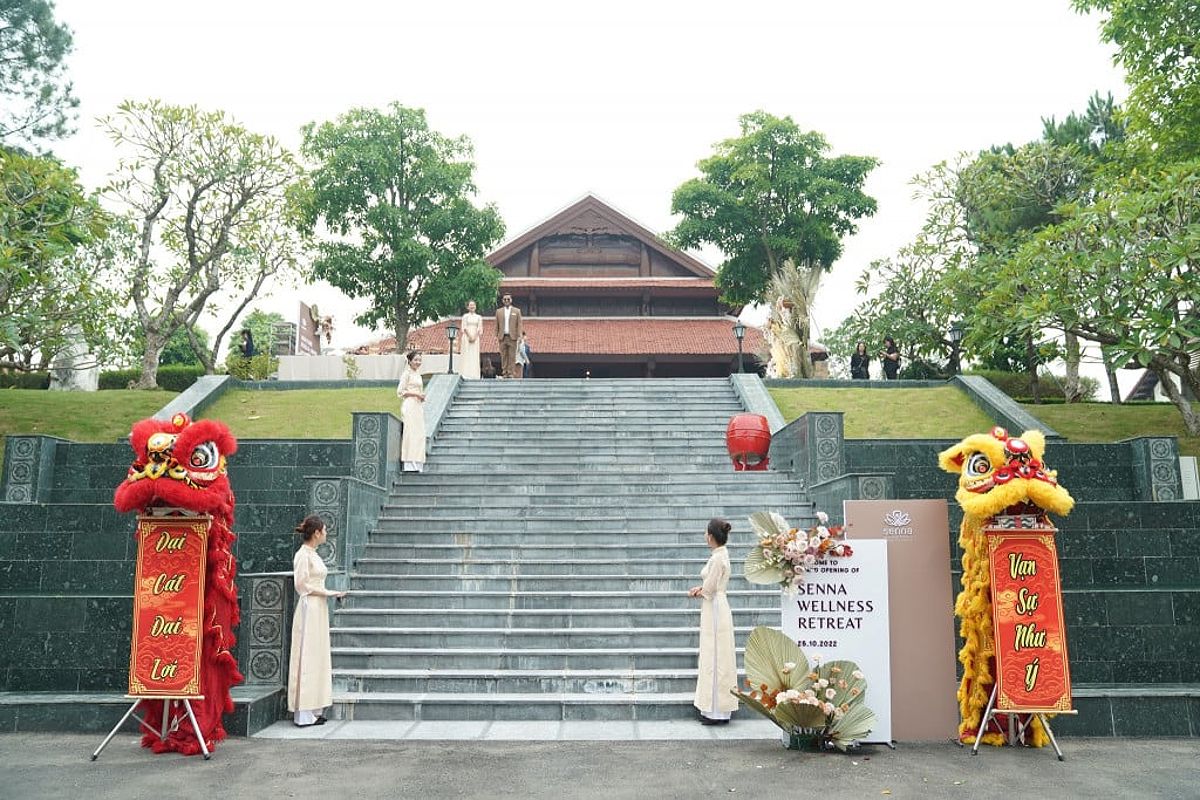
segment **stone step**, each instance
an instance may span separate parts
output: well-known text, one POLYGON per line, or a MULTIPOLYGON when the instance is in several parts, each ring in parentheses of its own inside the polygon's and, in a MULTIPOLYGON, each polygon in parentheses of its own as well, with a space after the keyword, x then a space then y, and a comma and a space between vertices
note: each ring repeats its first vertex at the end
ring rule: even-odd
POLYGON ((362 720, 463 720, 467 719, 520 720, 647 720, 686 719, 693 715, 693 692, 673 694, 573 694, 547 693, 513 694, 455 694, 357 693, 343 692, 334 694, 332 713, 335 719, 362 720))
MULTIPOLYGON (((379 559, 405 558, 458 563, 490 563, 499 561, 525 563, 550 560, 577 559, 607 560, 620 562, 647 559, 705 559, 709 552, 707 545, 699 540, 687 543, 627 544, 580 544, 568 543, 553 545, 479 545, 388 543, 373 541, 367 544, 364 550, 364 557, 379 559)), ((745 557, 752 543, 728 545, 731 560, 737 564, 745 557)))
MULTIPOLYGON (((466 576, 445 574, 440 575, 356 574, 351 589, 377 590, 401 587, 414 590, 432 590, 455 591, 508 589, 513 592, 538 591, 565 592, 575 589, 590 591, 624 591, 636 594, 649 590, 685 592, 700 582, 698 572, 688 574, 635 576, 629 575, 534 575, 504 576, 484 575, 466 576)), ((751 586, 741 577, 740 569, 736 569, 731 585, 738 588, 751 586)))
MULTIPOLYGON (((699 627, 700 607, 698 601, 691 601, 691 608, 681 607, 691 598, 681 597, 679 607, 671 609, 485 609, 415 609, 341 608, 335 614, 336 628, 386 628, 403 630, 444 628, 450 630, 471 626, 490 629, 593 630, 598 628, 699 627)), ((777 604, 774 608, 750 607, 733 610, 735 625, 751 628, 757 625, 779 625, 780 610, 777 604)))
MULTIPOLYGON (((698 647, 699 632, 698 626, 630 628, 626 627, 550 629, 443 628, 439 627, 400 629, 381 627, 358 627, 338 626, 330 629, 331 642, 338 647, 444 647, 448 648, 481 647, 505 647, 513 650, 562 646, 578 648, 649 647, 698 647)), ((752 628, 735 626, 735 635, 743 639, 752 628)))
MULTIPOLYGON (((635 593, 623 590, 607 591, 528 591, 514 592, 507 590, 375 590, 354 588, 343 602, 343 609, 352 610, 357 608, 413 610, 422 609, 513 610, 614 609, 623 611, 631 608, 675 610, 684 602, 693 602, 678 591, 648 590, 635 593)), ((731 589, 726 593, 731 608, 779 607, 779 590, 765 586, 754 586, 748 589, 731 589)))
POLYGON ((444 576, 479 577, 483 576, 512 577, 526 574, 544 576, 556 575, 577 577, 592 576, 609 576, 636 577, 666 575, 676 575, 681 572, 698 574, 707 562, 706 558, 669 558, 620 560, 604 559, 503 560, 487 561, 478 560, 458 561, 443 559, 392 558, 378 557, 372 553, 358 559, 354 565, 355 575, 432 576, 444 576))
MULTIPOLYGON (((73 692, 0 692, 0 715, 5 733, 72 732, 106 735, 119 721, 134 700, 119 692, 77 691, 73 692)), ((250 736, 274 723, 279 717, 279 711, 286 703, 286 690, 277 686, 240 685, 231 688, 235 711, 224 716, 224 727, 231 736, 250 736)), ((125 734, 137 732, 137 723, 131 718, 122 729, 125 734)))
POLYGON ((752 511, 761 510, 761 506, 719 507, 709 512, 686 509, 686 516, 660 517, 649 515, 637 518, 607 514, 580 513, 574 516, 562 513, 504 518, 486 517, 478 514, 405 516, 384 515, 378 521, 374 530, 382 532, 405 532, 433 534, 458 534, 487 535, 495 533, 534 533, 585 534, 593 540, 600 532, 612 535, 642 532, 703 531, 711 517, 722 517, 729 520, 744 519, 752 511))
POLYGON ((705 521, 713 517, 747 517, 756 511, 771 509, 789 518, 804 514, 809 510, 806 506, 795 506, 781 498, 756 496, 721 498, 720 504, 703 503, 698 499, 691 503, 678 501, 674 496, 666 495, 643 502, 615 502, 610 498, 597 498, 589 502, 581 502, 576 498, 561 498, 557 504, 539 499, 531 502, 528 497, 481 498, 474 504, 467 502, 452 503, 444 510, 436 503, 396 505, 390 501, 382 508, 381 519, 394 520, 429 519, 434 508, 442 512, 436 515, 444 521, 471 521, 479 519, 481 510, 492 515, 502 515, 503 521, 530 520, 541 518, 563 518, 569 514, 572 519, 613 518, 613 510, 621 510, 621 519, 631 522, 645 520, 660 520, 677 515, 686 515, 692 519, 703 517, 705 521))
MULTIPOLYGON (((465 525, 455 530, 444 529, 435 531, 404 525, 402 521, 392 520, 387 522, 388 529, 376 529, 370 533, 370 542, 388 545, 442 545, 452 543, 465 547, 485 546, 512 547, 530 545, 569 547, 580 540, 578 532, 568 528, 548 531, 512 531, 469 532, 465 525)), ((607 529, 590 532, 586 540, 609 544, 628 544, 640 546, 646 543, 670 542, 672 533, 641 526, 627 531, 615 531, 607 529)), ((704 541, 704 522, 693 526, 682 527, 673 533, 674 541, 681 544, 691 544, 704 541)), ((732 544, 739 545, 739 537, 746 537, 745 542, 750 541, 749 524, 744 520, 730 518, 734 528, 732 544)))
POLYGON ((681 456, 710 455, 728 459, 728 451, 723 441, 667 439, 652 445, 634 440, 581 441, 567 438, 561 440, 532 442, 528 437, 489 440, 480 437, 469 439, 436 439, 430 451, 430 455, 465 454, 485 456, 498 460, 509 456, 532 454, 536 456, 574 455, 583 460, 599 456, 642 457, 651 454, 658 460, 681 456))
POLYGON ((795 510, 809 506, 795 502, 799 492, 788 487, 766 487, 750 490, 745 489, 724 491, 706 487, 695 491, 681 491, 676 487, 649 486, 641 487, 641 491, 620 493, 608 491, 548 491, 528 492, 526 487, 512 487, 512 491, 504 491, 495 486, 483 488, 466 486, 442 493, 429 493, 412 483, 393 491, 386 500, 386 510, 432 508, 475 510, 481 507, 495 509, 624 507, 639 504, 652 504, 656 507, 693 506, 700 503, 711 504, 716 496, 724 506, 737 506, 750 504, 778 506, 795 510))
POLYGON ((558 469, 571 468, 578 470, 625 468, 630 467, 632 471, 659 471, 665 469, 684 471, 710 469, 731 464, 726 452, 711 451, 700 454, 690 451, 663 454, 652 451, 639 451, 632 449, 623 454, 594 454, 583 452, 564 452, 553 454, 538 452, 534 449, 498 454, 494 450, 461 448, 451 452, 440 452, 436 447, 428 455, 426 470, 437 470, 439 464, 448 466, 455 471, 464 471, 453 468, 466 466, 468 472, 478 472, 481 466, 501 460, 508 469, 546 467, 558 469))
POLYGON ((615 670, 454 670, 434 671, 422 669, 333 670, 334 691, 340 694, 416 694, 432 692, 450 694, 523 694, 538 693, 607 695, 616 694, 669 694, 694 692, 698 670, 692 669, 615 670))
POLYGON ((423 502, 436 506, 452 505, 458 497, 464 505, 474 505, 479 498, 486 502, 497 502, 510 499, 554 503, 590 503, 596 498, 630 497, 668 495, 675 497, 705 496, 709 498, 731 494, 741 494, 754 497, 787 499, 794 506, 798 497, 805 497, 802 484, 794 482, 712 481, 661 482, 650 479, 630 481, 627 475, 623 484, 592 482, 585 474, 572 483, 544 481, 539 483, 513 483, 498 476, 493 480, 446 479, 441 476, 423 473, 419 476, 407 477, 392 487, 388 500, 389 504, 400 505, 411 502, 423 502))
MULTIPOLYGON (((688 669, 697 667, 697 644, 683 647, 656 647, 574 648, 562 646, 519 649, 477 646, 456 649, 445 647, 332 647, 333 668, 349 672, 366 669, 489 670, 515 669, 526 670, 600 670, 688 669)), ((743 650, 738 647, 739 664, 743 650)))
POLYGON ((725 431, 723 427, 710 426, 703 428, 696 426, 599 426, 583 423, 576 426, 565 426, 544 430, 533 427, 524 428, 481 426, 461 427, 449 425, 440 426, 435 442, 444 443, 465 440, 492 445, 500 445, 514 441, 529 444, 536 440, 537 446, 559 446, 572 443, 591 445, 602 445, 606 443, 651 445, 680 443, 711 444, 715 442, 725 446, 725 431))

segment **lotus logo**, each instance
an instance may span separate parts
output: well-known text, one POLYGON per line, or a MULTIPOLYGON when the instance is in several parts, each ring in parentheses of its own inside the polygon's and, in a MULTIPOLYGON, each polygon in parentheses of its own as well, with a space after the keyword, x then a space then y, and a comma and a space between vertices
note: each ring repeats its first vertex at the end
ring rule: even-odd
POLYGON ((903 527, 909 525, 911 521, 910 515, 898 509, 891 511, 884 515, 883 521, 885 525, 892 527, 903 527))

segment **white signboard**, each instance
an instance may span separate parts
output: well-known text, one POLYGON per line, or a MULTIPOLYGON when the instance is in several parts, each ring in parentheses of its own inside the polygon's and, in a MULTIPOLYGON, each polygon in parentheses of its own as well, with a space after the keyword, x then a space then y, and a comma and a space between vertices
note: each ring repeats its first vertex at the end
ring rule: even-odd
POLYGON ((892 717, 888 591, 887 542, 882 540, 857 540, 852 543, 853 556, 825 559, 806 572, 805 579, 793 596, 782 592, 782 632, 794 640, 811 660, 818 654, 823 663, 833 660, 852 660, 859 666, 867 680, 866 704, 876 715, 877 725, 864 741, 889 744, 892 740, 892 717))

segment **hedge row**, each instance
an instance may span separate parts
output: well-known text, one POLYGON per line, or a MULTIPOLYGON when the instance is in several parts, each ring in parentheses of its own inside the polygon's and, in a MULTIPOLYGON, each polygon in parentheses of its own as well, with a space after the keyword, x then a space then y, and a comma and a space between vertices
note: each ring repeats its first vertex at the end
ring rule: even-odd
POLYGON ((12 373, 0 374, 0 388, 37 389, 48 389, 50 380, 47 372, 29 372, 27 373, 12 373))
MULTIPOLYGON (((201 376, 205 374, 204 367, 195 365, 168 365, 158 367, 157 382, 159 388, 170 391, 181 392, 187 389, 201 376)), ((100 390, 113 389, 125 389, 138 380, 140 373, 138 369, 103 371, 99 379, 100 390)))
MULTIPOLYGON (((1031 398, 1033 394, 1030 382, 1030 376, 1026 373, 1015 373, 993 370, 973 370, 967 373, 985 378, 1006 394, 1015 399, 1031 398)), ((1046 398, 1063 397, 1063 388, 1066 377, 1043 372, 1038 376, 1042 396, 1046 398)), ((1099 390, 1099 381, 1093 378, 1080 376, 1080 388, 1083 400, 1094 400, 1099 390)))

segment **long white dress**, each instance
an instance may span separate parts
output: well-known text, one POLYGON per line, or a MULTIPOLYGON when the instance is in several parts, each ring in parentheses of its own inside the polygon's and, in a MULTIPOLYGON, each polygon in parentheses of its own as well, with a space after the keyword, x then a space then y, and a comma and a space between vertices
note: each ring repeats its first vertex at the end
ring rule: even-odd
POLYGON ((700 638, 697 685, 693 704, 704 716, 714 719, 728 719, 740 702, 731 693, 737 686, 736 660, 732 616, 726 593, 731 571, 727 548, 722 546, 714 549, 701 573, 703 602, 700 617, 700 638))
POLYGON ((403 398, 401 406, 401 417, 403 425, 401 444, 401 460, 405 471, 422 471, 426 459, 425 448, 426 437, 423 401, 417 397, 404 397, 404 392, 414 392, 423 393, 423 383, 420 373, 405 366, 397 390, 397 395, 403 398))
POLYGON ((328 570, 322 559, 311 546, 302 545, 294 556, 294 585, 299 596, 293 618, 288 685, 288 710, 294 712, 296 725, 314 724, 319 711, 332 703, 332 682, 328 604, 324 583, 328 570))
POLYGON ((467 313, 462 316, 459 354, 461 358, 459 372, 463 379, 477 380, 481 378, 480 369, 480 350, 482 326, 482 317, 477 313, 467 313), (474 342, 470 341, 468 335, 469 330, 475 338, 474 342))

